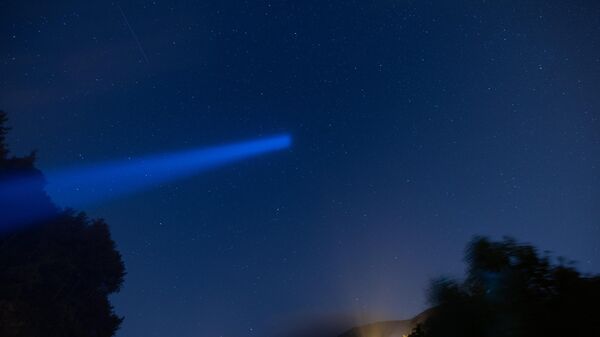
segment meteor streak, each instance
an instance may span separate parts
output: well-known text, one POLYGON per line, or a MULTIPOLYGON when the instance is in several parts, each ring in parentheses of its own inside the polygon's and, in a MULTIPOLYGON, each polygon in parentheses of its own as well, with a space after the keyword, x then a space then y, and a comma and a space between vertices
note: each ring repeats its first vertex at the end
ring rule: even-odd
MULTIPOLYGON (((291 145, 291 136, 286 134, 212 147, 152 155, 148 156, 47 172, 46 177, 47 183, 47 191, 57 204, 72 207, 81 207, 111 199, 117 196, 136 192, 169 181, 188 176, 243 159, 287 148, 291 145)), ((39 178, 21 177, 6 180, 0 184, 0 200, 10 200, 14 196, 25 195, 25 191, 35 189, 34 185, 39 184, 39 178)), ((27 216, 27 220, 31 221, 40 216, 33 210, 27 210, 32 213, 27 216)))
POLYGON ((136 43, 138 48, 146 63, 149 64, 149 61, 147 56, 135 32, 131 26, 128 19, 120 5, 118 3, 116 4, 121 14, 121 15, 129 30, 136 43))

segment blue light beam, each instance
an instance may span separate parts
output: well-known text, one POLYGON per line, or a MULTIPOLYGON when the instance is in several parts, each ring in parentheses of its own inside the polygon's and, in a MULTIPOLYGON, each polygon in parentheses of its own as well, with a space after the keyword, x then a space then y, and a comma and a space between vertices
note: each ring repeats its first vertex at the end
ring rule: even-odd
POLYGON ((287 135, 279 135, 266 138, 207 148, 155 155, 58 171, 47 173, 48 182, 47 191, 59 205, 67 205, 71 207, 79 207, 113 198, 122 195, 142 190, 162 183, 189 176, 220 166, 247 158, 287 148, 291 145, 291 137, 287 135))
MULTIPOLYGON (((46 189, 56 204, 76 208, 90 205, 149 188, 159 184, 196 174, 211 169, 248 158, 288 148, 291 144, 291 136, 286 134, 206 148, 159 154, 142 157, 46 172, 47 185, 46 189)), ((0 196, 8 197, 26 191, 38 182, 28 177, 16 177, 0 184, 0 196)), ((30 221, 36 219, 35 209, 26 219, 30 221)))

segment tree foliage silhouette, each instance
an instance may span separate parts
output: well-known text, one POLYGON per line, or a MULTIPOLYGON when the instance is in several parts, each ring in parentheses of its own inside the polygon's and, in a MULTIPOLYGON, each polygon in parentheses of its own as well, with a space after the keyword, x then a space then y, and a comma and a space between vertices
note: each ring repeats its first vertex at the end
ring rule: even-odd
POLYGON ((547 255, 540 255, 535 247, 525 244, 521 244, 510 238, 495 242, 483 237, 476 237, 466 248, 467 275, 463 282, 445 278, 441 278, 434 281, 429 292, 430 301, 435 307, 433 312, 412 337, 422 336, 431 337, 443 336, 448 337, 534 337, 538 336, 551 337, 557 336, 584 337, 600 336, 600 277, 583 275, 571 265, 567 265, 561 260, 557 263, 552 263, 552 259, 547 255))
POLYGON ((91 220, 82 213, 57 208, 45 192, 43 175, 35 166, 35 154, 20 158, 10 157, 5 141, 7 115, 0 110, 0 186, 17 176, 33 177, 34 183, 22 190, 0 194, 0 337, 109 337, 114 335, 122 320, 115 314, 107 296, 118 291, 122 285, 125 272, 124 265, 112 239, 107 224, 102 220, 91 220), (9 227, 17 219, 27 219, 21 216, 28 212, 39 212, 46 215, 43 220, 37 220, 31 223, 22 223, 17 227, 9 227))

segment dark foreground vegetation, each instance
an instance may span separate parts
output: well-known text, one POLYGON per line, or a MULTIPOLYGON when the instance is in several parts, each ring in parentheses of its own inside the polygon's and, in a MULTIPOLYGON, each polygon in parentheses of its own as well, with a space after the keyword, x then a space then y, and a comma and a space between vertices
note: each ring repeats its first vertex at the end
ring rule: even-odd
POLYGON ((111 238, 107 224, 101 220, 91 220, 82 213, 60 209, 54 205, 45 192, 43 175, 35 168, 35 156, 18 157, 10 156, 5 142, 6 128, 6 115, 0 111, 0 188, 16 177, 34 177, 25 189, 0 190, 0 337, 109 337, 114 335, 122 320, 114 312, 108 297, 120 289, 125 272, 123 262, 111 238), (27 217, 31 213, 42 214, 42 217, 27 217))
POLYGON ((429 293, 431 303, 434 307, 427 319, 416 327, 410 337, 555 337, 587 337, 600 336, 600 276, 581 275, 573 266, 560 259, 555 262, 547 255, 541 255, 534 246, 519 243, 509 238, 497 242, 478 236, 467 246, 466 257, 468 268, 466 278, 461 282, 446 278, 441 278, 433 282, 429 293))
POLYGON ((467 264, 467 275, 460 281, 443 277, 433 281, 429 290, 430 309, 408 320, 378 322, 350 329, 339 337, 458 337, 587 337, 600 336, 600 276, 582 274, 570 263, 561 258, 554 259, 547 254, 542 254, 532 245, 520 243, 511 238, 495 241, 482 237, 476 237, 467 246, 465 257, 467 264))
MULTIPOLYGON (((35 155, 16 157, 10 155, 5 142, 6 129, 6 115, 0 111, 0 337, 109 337, 114 335, 123 320, 115 314, 108 296, 120 290, 125 273, 124 265, 112 239, 107 224, 101 220, 91 220, 84 214, 56 207, 45 192, 43 175, 35 166, 35 155), (13 180, 25 176, 32 183, 21 189, 2 189, 13 180), (43 216, 31 217, 33 213, 43 216)), ((442 278, 433 281, 429 294, 432 308, 413 320, 381 323, 352 329, 342 336, 348 337, 391 337, 401 330, 414 337, 600 337, 600 276, 583 275, 570 263, 542 254, 533 246, 507 238, 499 242, 478 236, 467 246, 465 259, 468 265, 464 281, 442 278)))

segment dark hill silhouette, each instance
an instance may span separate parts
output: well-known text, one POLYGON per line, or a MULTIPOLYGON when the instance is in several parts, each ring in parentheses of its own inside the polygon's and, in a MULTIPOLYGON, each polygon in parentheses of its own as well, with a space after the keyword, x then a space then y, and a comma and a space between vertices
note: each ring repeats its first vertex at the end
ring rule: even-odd
POLYGON ((422 324, 432 313, 434 309, 428 309, 421 313, 411 319, 403 320, 398 320, 382 321, 355 327, 339 335, 338 337, 401 337, 409 335, 418 324, 422 324))
POLYGON ((536 247, 507 238, 500 241, 493 241, 484 237, 476 237, 467 245, 465 257, 468 266, 465 279, 461 281, 445 278, 433 280, 429 293, 430 302, 436 309, 430 309, 412 319, 406 320, 378 322, 350 329, 338 337, 538 337, 600 337, 600 276, 582 274, 573 267, 573 263, 566 263, 562 258, 554 259, 547 254, 541 255, 536 247))

